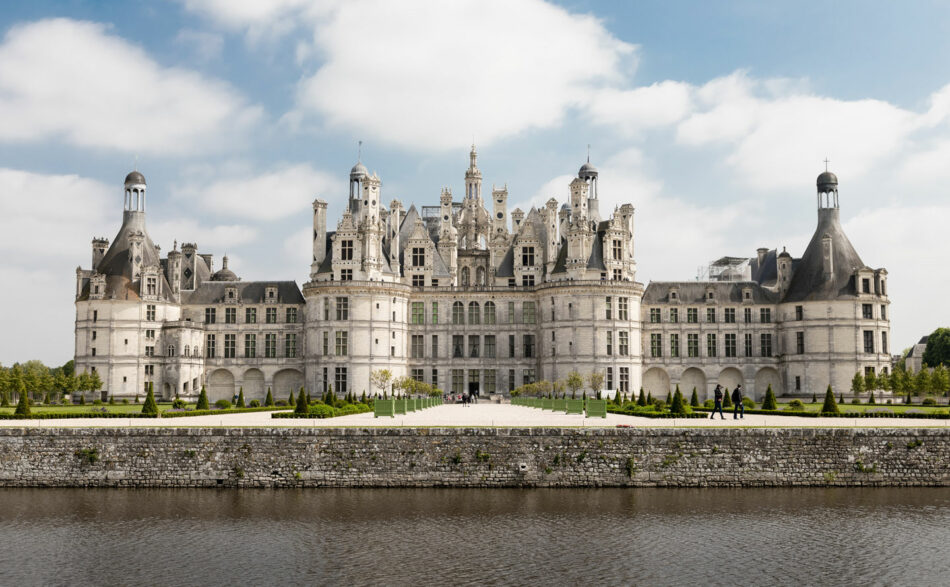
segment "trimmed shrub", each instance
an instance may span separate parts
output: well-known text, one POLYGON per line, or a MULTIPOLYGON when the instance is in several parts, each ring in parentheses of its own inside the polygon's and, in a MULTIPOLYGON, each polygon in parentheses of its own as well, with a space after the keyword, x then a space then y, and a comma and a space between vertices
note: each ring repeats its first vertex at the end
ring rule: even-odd
POLYGON ((50 393, 47 391, 45 394, 43 401, 43 403, 49 405, 51 402, 50 397, 50 393))
POLYGON ((839 414, 840 412, 838 405, 835 401, 835 399, 831 385, 829 384, 827 388, 824 403, 821 410, 821 414, 839 414))
POLYGON ((255 399, 249 403, 248 407, 255 408, 257 407, 261 407, 261 404, 259 400, 255 399))
POLYGON ((755 409, 756 405, 754 400, 752 398, 745 396, 747 397, 743 397, 742 402, 745 409, 755 409))
POLYGON ((777 410, 777 404, 775 396, 770 383, 767 388, 765 398, 762 405, 762 410, 777 410))
POLYGON ((20 393, 18 402, 13 415, 20 416, 30 416, 31 414, 30 402, 27 393, 20 393))
POLYGON ((788 409, 796 411, 804 410, 804 403, 797 399, 795 399, 790 401, 788 405, 788 409))
POLYGON ((870 404, 874 404, 876 403, 875 400, 874 392, 872 390, 869 395, 868 402, 866 403, 870 404))
POLYGON ((183 399, 177 398, 172 402, 172 408, 177 409, 183 409, 187 407, 187 403, 183 399))
POLYGON ((267 393, 264 404, 266 406, 274 406, 275 404, 271 391, 270 387, 268 387, 267 393))
POLYGON ((673 398, 672 392, 667 391, 669 392, 665 401, 666 405, 668 406, 672 405, 672 396, 673 398))
POLYGON ((230 401, 226 399, 218 399, 214 404, 215 408, 223 410, 225 409, 229 409, 233 406, 230 401))
MULTIPOLYGON (((79 405, 86 405, 85 395, 83 391, 80 396, 79 405)), ((151 390, 150 388, 150 392, 151 394, 151 390)))
MULTIPOLYGON (((335 416, 334 408, 328 405, 322 404, 317 404, 309 409, 309 414, 314 417, 319 418, 330 418, 335 416)), ((304 411, 302 415, 306 415, 308 412, 304 411)), ((295 414, 299 413, 295 409, 295 414)), ((305 396, 303 396, 305 401, 305 396)))
POLYGON ((202 386, 198 400, 196 406, 196 410, 206 410, 210 409, 209 402, 205 387, 202 386))
POLYGON ((928 397, 924 399, 923 399, 921 403, 922 406, 935 406, 937 403, 935 399, 936 398, 928 397))
POLYGON ((690 401, 690 406, 693 407, 699 407, 700 403, 699 405, 697 390, 695 386, 692 391, 692 393, 690 401))
POLYGON ((811 403, 817 403, 817 395, 813 393, 813 394, 812 398, 811 403))
POLYGON ((239 394, 236 405, 237 408, 245 408, 246 406, 243 391, 243 385, 239 390, 239 394))
POLYGON ((676 391, 672 398, 670 406, 670 413, 678 415, 682 415, 688 413, 681 393, 677 385, 676 391))
POLYGON ((153 390, 153 386, 150 381, 149 388, 141 413, 145 415, 158 415, 159 412, 157 404, 154 398, 153 390))
POLYGON ((713 408, 715 407, 715 403, 714 399, 708 399, 703 402, 703 407, 708 408, 713 408))
POLYGON ((275 407, 284 407, 288 406, 287 401, 285 400, 277 400, 275 403, 275 407))
POLYGON ((636 402, 638 406, 645 407, 647 404, 647 400, 644 394, 644 390, 641 386, 639 393, 638 399, 637 402, 636 402))
POLYGON ((0 393, 0 407, 8 407, 10 404, 9 395, 6 389, 3 389, 0 393))
POLYGON ((642 405, 646 406, 647 405, 652 405, 654 404, 654 400, 652 396, 652 393, 647 393, 646 402, 642 405))
POLYGON ((722 403, 724 409, 728 409, 734 407, 731 398, 731 394, 727 388, 723 388, 723 405, 722 403))
MULTIPOLYGON (((93 401, 93 405, 95 406, 99 406, 103 405, 103 402, 99 399, 97 399, 93 401)), ((46 401, 45 403, 47 403, 46 401)))
POLYGON ((295 394, 294 394, 293 390, 291 390, 286 405, 291 406, 295 406, 296 404, 295 394))
POLYGON ((309 409, 306 396, 302 390, 298 395, 297 402, 295 406, 294 413, 300 415, 304 415, 308 414, 309 409))

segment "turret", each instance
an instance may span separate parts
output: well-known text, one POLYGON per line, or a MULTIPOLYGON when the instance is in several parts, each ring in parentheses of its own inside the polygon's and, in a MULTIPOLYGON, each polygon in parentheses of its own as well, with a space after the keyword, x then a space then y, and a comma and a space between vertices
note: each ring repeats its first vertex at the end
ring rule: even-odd
POLYGON ((397 280, 401 275, 401 271, 399 255, 400 249, 400 240, 399 232, 402 215, 402 203, 398 200, 393 200, 390 205, 389 224, 389 231, 391 240, 390 251, 390 264, 397 280))
POLYGON ((492 236, 507 233, 507 200, 508 196, 507 187, 497 189, 493 188, 492 195, 493 208, 492 223, 492 236))
POLYGON ((588 196, 587 201, 589 218, 595 222, 601 222, 601 217, 599 212, 598 187, 598 171, 590 162, 588 153, 588 159, 586 163, 582 165, 578 173, 578 178, 584 181, 588 186, 588 196))
POLYGON ((466 188, 464 200, 477 200, 481 199, 481 187, 482 175, 476 164, 477 158, 477 152, 473 143, 470 153, 470 164, 465 175, 465 188, 466 188))
POLYGON ((579 178, 575 178, 570 185, 571 201, 572 223, 577 224, 588 220, 588 194, 589 186, 585 181, 579 178))
POLYGON ((104 256, 109 247, 109 240, 105 238, 94 238, 92 241, 92 268, 94 272, 104 256))
POLYGON ((547 242, 544 247, 544 260, 548 274, 552 273, 558 252, 558 245, 560 240, 558 232, 558 204, 556 199, 552 198, 547 201, 542 213, 543 220, 545 224, 547 235, 547 242))
POLYGON ((512 232, 516 233, 520 230, 522 222, 524 218, 524 212, 520 208, 516 208, 516 209, 512 211, 511 216, 513 224, 512 227, 512 232))
POLYGON ((183 278, 181 286, 182 290, 190 291, 195 289, 196 283, 197 245, 194 243, 183 243, 181 248, 183 256, 182 261, 182 271, 183 278))
POLYGON ((312 204, 313 208, 313 256, 311 268, 311 280, 315 278, 320 266, 326 258, 327 202, 321 199, 315 199, 312 204))
POLYGON ((168 254, 167 259, 166 273, 169 284, 171 288, 171 292, 176 301, 180 299, 181 283, 181 271, 182 255, 177 246, 177 240, 173 245, 173 250, 168 254))
POLYGON ((790 284, 792 273, 792 257, 783 246, 783 251, 776 257, 777 271, 777 284, 780 294, 784 295, 790 284))

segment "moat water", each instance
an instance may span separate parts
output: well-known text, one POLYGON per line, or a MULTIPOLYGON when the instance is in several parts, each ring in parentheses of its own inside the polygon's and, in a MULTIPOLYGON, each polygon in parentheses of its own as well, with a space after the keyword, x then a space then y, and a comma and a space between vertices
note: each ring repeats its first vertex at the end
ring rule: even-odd
POLYGON ((936 585, 950 582, 950 495, 947 489, 881 489, 627 490, 613 489, 569 490, 144 490, 0 489, 0 585, 415 585, 630 585, 782 584, 787 585, 936 585))

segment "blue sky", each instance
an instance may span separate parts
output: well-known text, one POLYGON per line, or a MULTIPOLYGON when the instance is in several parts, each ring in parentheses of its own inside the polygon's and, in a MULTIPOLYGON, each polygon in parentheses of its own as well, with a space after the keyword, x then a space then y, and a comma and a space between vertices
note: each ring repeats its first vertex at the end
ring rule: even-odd
POLYGON ((630 201, 637 209, 635 234, 640 281, 696 278, 697 269, 720 255, 752 255, 758 246, 782 247, 799 256, 815 226, 814 179, 827 156, 841 180, 842 220, 864 263, 890 271, 895 351, 950 320, 940 292, 946 291, 944 226, 949 215, 950 150, 950 6, 937 2, 652 2, 433 1, 173 0, 166 2, 8 2, 0 13, 0 232, 0 324, 0 363, 38 358, 58 365, 72 355, 74 269, 89 266, 91 237, 114 237, 121 219, 121 181, 135 165, 149 180, 148 230, 166 252, 174 241, 196 241, 203 252, 231 255, 231 266, 243 279, 307 279, 310 203, 316 196, 328 200, 331 231, 345 199, 345 181, 362 139, 363 161, 383 179, 384 200, 434 204, 443 185, 460 191, 470 143, 476 141, 486 184, 508 184, 513 208, 567 197, 567 185, 591 145, 591 159, 601 170, 602 210, 630 201))

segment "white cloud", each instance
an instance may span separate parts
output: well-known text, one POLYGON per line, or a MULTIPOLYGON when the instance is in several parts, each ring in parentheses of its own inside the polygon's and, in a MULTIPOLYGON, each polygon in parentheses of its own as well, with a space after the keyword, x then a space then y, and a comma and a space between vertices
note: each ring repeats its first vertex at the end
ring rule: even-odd
POLYGON ((182 29, 175 38, 175 42, 191 50, 198 60, 206 62, 214 60, 220 57, 222 53, 224 42, 223 37, 219 34, 189 29, 182 29))
POLYGON ((636 135, 646 129, 666 126, 677 123, 689 113, 692 107, 691 86, 683 82, 665 81, 647 86, 626 90, 608 88, 594 92, 586 109, 593 123, 609 127, 625 135, 636 135))
POLYGON ((581 104, 591 90, 609 83, 619 83, 635 64, 635 47, 615 39, 596 17, 572 13, 539 0, 442 2, 429 0, 413 0, 397 3, 380 0, 348 2, 315 23, 313 44, 325 60, 316 72, 300 82, 296 109, 305 114, 318 114, 329 125, 353 130, 382 141, 419 149, 441 149, 465 146, 474 138, 478 144, 485 144, 532 129, 558 127, 569 109, 581 104))
POLYGON ((242 30, 247 32, 248 39, 253 43, 269 38, 279 37, 328 12, 339 3, 335 0, 266 0, 179 0, 188 11, 207 17, 224 27, 233 30, 242 30))
POLYGON ((253 176, 237 165, 229 165, 219 168, 205 168, 195 173, 184 184, 174 188, 173 194, 176 199, 194 202, 204 210, 219 216, 244 218, 269 221, 305 212, 316 198, 328 199, 337 194, 343 194, 346 188, 343 180, 325 172, 317 170, 306 164, 284 165, 253 176))
POLYGON ((294 273, 297 274, 309 267, 312 263, 313 257, 313 245, 312 238, 313 230, 310 228, 306 228, 288 235, 284 240, 282 246, 283 257, 282 262, 286 265, 294 267, 294 273))
POLYGON ((165 219, 155 222, 149 222, 148 231, 154 242, 162 247, 163 253, 171 250, 176 240, 180 246, 184 242, 198 243, 200 252, 208 251, 225 252, 229 249, 254 241, 258 235, 258 230, 253 227, 239 224, 225 225, 204 225, 191 219, 175 218, 165 219))
POLYGON ((139 47, 107 32, 105 25, 64 19, 51 19, 13 27, 7 33, 0 48, 0 141, 23 142, 52 139, 78 146, 122 150, 127 152, 182 155, 240 143, 243 136, 261 117, 261 108, 247 104, 238 92, 224 82, 208 79, 191 70, 161 67, 139 47))

